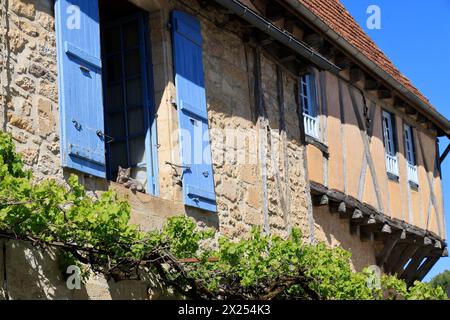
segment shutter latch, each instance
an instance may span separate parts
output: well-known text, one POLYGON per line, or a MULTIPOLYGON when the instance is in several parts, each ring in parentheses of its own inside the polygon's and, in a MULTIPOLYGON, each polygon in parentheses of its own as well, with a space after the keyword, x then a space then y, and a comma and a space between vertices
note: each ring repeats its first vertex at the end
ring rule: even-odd
POLYGON ((186 170, 190 171, 190 167, 176 164, 166 161, 165 163, 166 165, 170 165, 173 171, 173 176, 172 176, 174 184, 182 187, 182 184, 183 176, 186 170), (179 169, 181 169, 183 170, 180 174, 179 169))
POLYGON ((114 141, 114 138, 105 134, 104 134, 102 130, 97 130, 96 132, 97 136, 105 141, 105 143, 109 143, 108 144, 114 141))

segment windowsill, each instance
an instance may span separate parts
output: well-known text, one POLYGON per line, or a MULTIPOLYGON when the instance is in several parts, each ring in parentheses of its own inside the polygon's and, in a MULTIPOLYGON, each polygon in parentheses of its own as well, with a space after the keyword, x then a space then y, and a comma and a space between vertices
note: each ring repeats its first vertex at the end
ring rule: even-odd
POLYGON ((318 139, 307 134, 305 134, 305 137, 306 143, 312 145, 316 147, 327 157, 329 156, 329 149, 327 145, 326 145, 318 139))
POLYGON ((399 176, 396 175, 391 173, 387 172, 387 175, 389 179, 390 180, 398 183, 399 181, 399 176))
POLYGON ((410 188, 414 190, 414 191, 418 191, 419 187, 420 186, 416 183, 411 181, 408 181, 410 188))

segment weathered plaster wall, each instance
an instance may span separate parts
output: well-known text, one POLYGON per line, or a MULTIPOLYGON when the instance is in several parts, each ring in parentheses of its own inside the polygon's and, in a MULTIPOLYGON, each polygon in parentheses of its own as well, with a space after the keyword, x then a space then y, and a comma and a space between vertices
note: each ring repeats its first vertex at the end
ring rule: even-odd
POLYGON ((366 267, 373 265, 376 265, 376 249, 372 243, 368 242, 362 242, 357 234, 351 234, 350 225, 347 219, 340 219, 339 214, 333 213, 335 214, 330 213, 328 207, 315 207, 314 209, 315 231, 317 239, 326 243, 332 248, 339 247, 346 249, 352 254, 351 258, 352 266, 355 271, 361 271, 366 267))

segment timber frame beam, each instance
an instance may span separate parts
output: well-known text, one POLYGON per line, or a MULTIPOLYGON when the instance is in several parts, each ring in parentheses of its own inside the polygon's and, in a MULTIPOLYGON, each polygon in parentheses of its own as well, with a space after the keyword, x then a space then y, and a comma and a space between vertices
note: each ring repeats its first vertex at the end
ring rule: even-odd
POLYGON ((404 279, 410 285, 417 280, 421 280, 440 258, 448 255, 447 244, 435 234, 400 220, 389 217, 373 207, 359 201, 355 198, 336 190, 330 189, 318 183, 310 181, 310 188, 314 206, 328 206, 331 213, 338 213, 341 219, 349 219, 351 233, 360 237, 361 241, 379 242, 383 244, 376 257, 377 265, 383 268, 385 273, 395 274, 404 279))

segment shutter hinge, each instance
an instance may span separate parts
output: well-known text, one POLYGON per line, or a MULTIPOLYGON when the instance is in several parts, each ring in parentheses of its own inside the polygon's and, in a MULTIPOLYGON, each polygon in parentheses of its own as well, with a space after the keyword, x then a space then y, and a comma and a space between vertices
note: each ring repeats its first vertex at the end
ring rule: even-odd
POLYGON ((166 23, 166 27, 168 31, 172 30, 172 23, 173 22, 169 21, 166 23))

